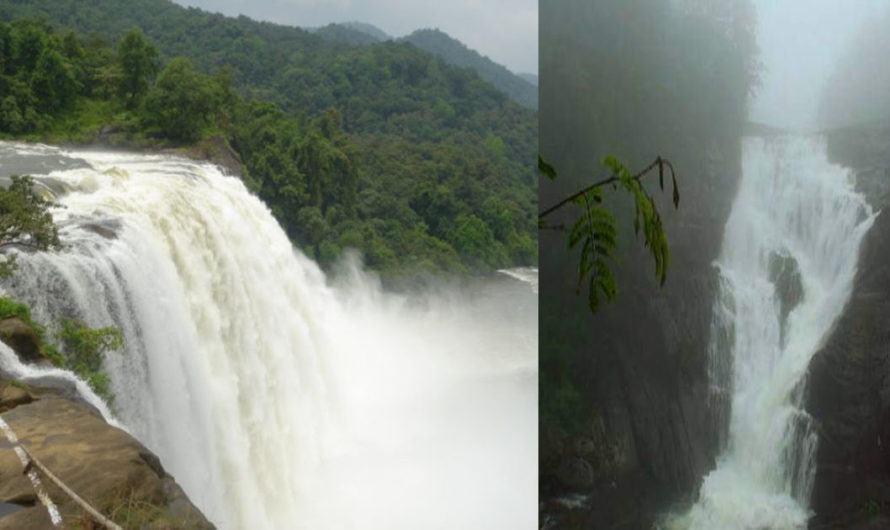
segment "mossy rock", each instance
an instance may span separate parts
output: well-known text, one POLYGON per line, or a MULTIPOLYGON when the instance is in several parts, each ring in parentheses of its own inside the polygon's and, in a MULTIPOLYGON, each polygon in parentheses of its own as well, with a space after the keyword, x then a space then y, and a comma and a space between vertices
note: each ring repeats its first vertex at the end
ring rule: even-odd
POLYGON ((41 348, 39 335, 32 327, 19 317, 12 316, 4 318, 0 321, 0 339, 14 351, 23 362, 36 362, 46 359, 41 348))

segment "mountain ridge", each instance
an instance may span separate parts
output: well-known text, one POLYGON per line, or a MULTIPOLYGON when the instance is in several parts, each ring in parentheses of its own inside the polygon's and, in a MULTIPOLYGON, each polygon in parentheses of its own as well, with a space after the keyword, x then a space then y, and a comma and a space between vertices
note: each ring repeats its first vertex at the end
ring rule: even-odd
POLYGON ((537 75, 530 73, 514 73, 508 68, 479 53, 459 40, 438 29, 419 29, 403 37, 398 38, 392 37, 373 25, 359 22, 332 23, 322 27, 309 29, 314 33, 328 40, 359 46, 383 42, 388 40, 408 42, 429 53, 441 58, 449 64, 474 70, 478 75, 524 107, 537 110, 537 75))
MULTIPOLYGON (((179 78, 244 100, 213 122, 192 133, 195 139, 206 139, 214 126, 242 157, 252 189, 265 200, 298 246, 324 266, 334 262, 344 248, 358 248, 371 268, 395 276, 447 272, 480 272, 536 263, 536 188, 537 114, 520 106, 469 69, 455 67, 407 42, 388 41, 360 47, 328 41, 303 29, 214 14, 195 8, 184 8, 167 0, 99 0, 92 2, 35 0, 26 4, 0 0, 0 20, 19 23, 17 33, 49 30, 53 48, 60 47, 68 29, 76 29, 94 67, 78 59, 61 59, 86 71, 88 83, 76 86, 91 88, 103 68, 115 68, 115 42, 135 26, 158 48, 161 66, 179 61, 179 78)), ((102 102, 87 92, 80 106, 46 118, 47 127, 24 131, 32 141, 59 142, 101 140, 105 130, 141 135, 152 144, 176 147, 176 138, 157 139, 160 113, 125 108, 116 101, 119 90, 111 86, 102 102)), ((0 130, 0 136, 23 139, 12 130, 0 130)), ((28 80, 11 79, 29 91, 28 80)))

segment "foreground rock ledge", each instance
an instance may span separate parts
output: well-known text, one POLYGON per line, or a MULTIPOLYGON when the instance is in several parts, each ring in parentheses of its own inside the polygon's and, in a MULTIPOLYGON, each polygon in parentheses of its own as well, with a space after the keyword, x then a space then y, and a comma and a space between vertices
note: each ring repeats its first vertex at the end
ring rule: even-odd
MULTIPOLYGON (((20 388, 0 379, 0 413, 28 450, 57 476, 95 508, 125 528, 178 529, 213 529, 212 525, 190 501, 172 477, 164 471, 158 458, 129 434, 108 424, 92 409, 49 390, 36 387, 20 388)), ((29 481, 22 473, 21 463, 5 438, 0 435, 0 502, 15 511, 0 517, 0 530, 53 528, 45 509, 39 502, 29 481)), ((82 509, 42 476, 44 485, 59 509, 66 527, 79 528, 93 528, 92 522, 82 509)))

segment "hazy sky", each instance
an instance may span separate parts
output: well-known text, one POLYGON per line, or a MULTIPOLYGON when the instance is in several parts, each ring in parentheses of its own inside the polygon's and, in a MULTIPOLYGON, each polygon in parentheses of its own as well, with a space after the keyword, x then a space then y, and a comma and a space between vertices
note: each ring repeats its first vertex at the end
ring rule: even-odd
POLYGON ((438 28, 484 55, 516 72, 538 73, 538 0, 454 0, 438 2, 426 0, 173 0, 179 3, 233 16, 243 14, 251 18, 304 27, 322 26, 332 22, 358 21, 373 24, 389 34, 398 37, 422 28, 438 28))
POLYGON ((856 30, 865 19, 886 4, 888 0, 754 0, 758 11, 758 41, 765 70, 762 75, 762 84, 751 106, 751 120, 798 130, 811 130, 815 128, 819 100, 825 81, 831 74, 839 57, 844 51, 856 30))

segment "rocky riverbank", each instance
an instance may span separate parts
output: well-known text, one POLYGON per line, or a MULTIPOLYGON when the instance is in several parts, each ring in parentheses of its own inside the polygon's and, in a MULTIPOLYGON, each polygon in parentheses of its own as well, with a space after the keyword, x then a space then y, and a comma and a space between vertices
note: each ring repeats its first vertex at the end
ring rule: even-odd
MULTIPOLYGON (((63 482, 96 509, 125 528, 180 529, 206 529, 214 528, 191 502, 171 475, 165 471, 157 456, 126 432, 107 423, 98 411, 80 398, 69 382, 46 377, 32 382, 18 381, 0 369, 0 416, 25 448, 63 482)), ((53 528, 46 509, 38 500, 37 495, 7 437, 0 434, 0 530, 53 528)), ((42 483, 59 510, 66 528, 96 528, 87 513, 39 472, 42 483)), ((7 334, 2 334, 3 341, 16 348, 15 341, 7 334)))

